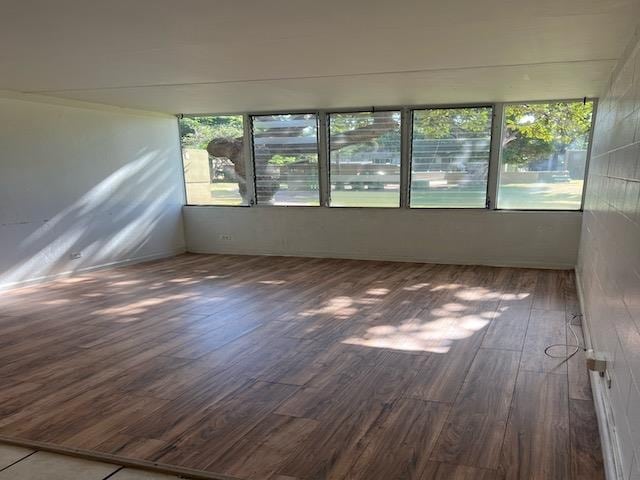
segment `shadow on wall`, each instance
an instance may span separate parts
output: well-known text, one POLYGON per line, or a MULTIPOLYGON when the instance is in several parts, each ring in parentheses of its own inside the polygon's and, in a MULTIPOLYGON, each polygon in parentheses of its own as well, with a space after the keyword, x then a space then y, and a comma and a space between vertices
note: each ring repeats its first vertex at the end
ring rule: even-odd
POLYGON ((20 222, 1 224, 2 242, 8 246, 4 263, 8 265, 0 274, 0 288, 30 280, 35 280, 54 275, 71 273, 87 268, 138 257, 150 257, 156 254, 167 253, 167 244, 178 245, 182 241, 176 236, 181 232, 180 201, 170 201, 180 196, 179 183, 172 179, 176 169, 170 169, 169 152, 143 148, 136 153, 135 158, 98 183, 73 203, 52 217, 36 222, 20 222), (81 254, 80 258, 73 258, 76 253, 81 254))

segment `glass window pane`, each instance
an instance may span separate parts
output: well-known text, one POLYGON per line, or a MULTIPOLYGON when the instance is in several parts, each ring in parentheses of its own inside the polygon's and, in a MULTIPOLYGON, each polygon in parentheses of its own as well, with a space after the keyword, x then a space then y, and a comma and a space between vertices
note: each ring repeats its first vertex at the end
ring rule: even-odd
POLYGON ((580 210, 593 108, 593 102, 578 102, 515 104, 505 106, 497 207, 503 209, 580 210))
POLYGON ((330 114, 329 120, 330 175, 331 191, 331 206, 384 207, 399 207, 400 187, 400 146, 401 142, 400 119, 400 111, 382 111, 330 114))
POLYGON ((199 117, 186 117, 179 120, 187 204, 198 205, 246 205, 246 189, 245 162, 243 152, 243 116, 201 116, 199 117))
POLYGON ((411 162, 411 174, 410 207, 433 208, 484 208, 486 204, 487 181, 490 150, 492 110, 489 106, 476 108, 448 108, 413 111, 413 132, 411 162))
POLYGON ((262 204, 285 205, 319 205, 318 145, 317 130, 317 119, 315 114, 288 114, 282 115, 253 116, 253 136, 257 202, 262 204))

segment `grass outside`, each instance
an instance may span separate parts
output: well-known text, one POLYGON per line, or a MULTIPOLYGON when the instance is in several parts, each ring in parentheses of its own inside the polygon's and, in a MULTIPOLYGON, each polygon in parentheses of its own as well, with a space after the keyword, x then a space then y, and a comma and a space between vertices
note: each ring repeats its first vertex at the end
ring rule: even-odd
POLYGON ((500 186, 497 203, 497 207, 503 209, 538 209, 561 210, 579 210, 581 206, 583 184, 583 180, 573 180, 568 182, 543 184, 545 183, 521 184, 504 184, 500 186))
MULTIPOLYGON (((540 183, 526 184, 501 184, 498 200, 498 209, 529 209, 576 210, 580 208, 583 183, 580 179, 568 182, 544 184, 540 183)), ((485 208, 485 190, 460 188, 460 189, 442 189, 427 191, 415 191, 411 193, 411 203, 412 207, 435 208, 485 208)), ((242 205, 242 200, 236 183, 217 183, 213 184, 188 184, 187 189, 188 203, 196 205, 242 205)), ((356 207, 397 207, 399 203, 399 190, 369 191, 355 191, 346 190, 330 192, 333 206, 356 207)), ((274 204, 317 205, 318 191, 302 192, 290 192, 283 190, 276 194, 274 204)))

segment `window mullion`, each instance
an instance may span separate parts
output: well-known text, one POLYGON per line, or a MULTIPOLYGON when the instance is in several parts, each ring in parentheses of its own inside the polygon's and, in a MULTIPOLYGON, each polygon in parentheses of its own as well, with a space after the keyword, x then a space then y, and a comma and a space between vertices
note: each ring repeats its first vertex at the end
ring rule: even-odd
POLYGON ((403 108, 401 112, 401 153, 400 176, 400 208, 410 208, 410 180, 411 158, 412 121, 412 111, 407 108, 403 108))
POLYGON ((256 189, 253 148, 252 123, 252 117, 248 114, 243 114, 243 142, 244 148, 245 170, 246 200, 248 205, 252 206, 256 204, 256 189))
POLYGON ((319 127, 318 132, 318 156, 319 178, 320 201, 320 205, 324 207, 329 207, 331 192, 329 174, 330 176, 329 161, 328 120, 328 116, 326 112, 318 112, 318 123, 319 127))
POLYGON ((587 154, 585 164, 585 168, 583 176, 584 179, 581 194, 580 210, 584 210, 587 184, 592 152, 593 138, 595 126, 595 122, 598 108, 598 101, 596 98, 593 102, 593 107, 591 119, 591 127, 589 131, 588 140, 587 154))
POLYGON ((501 143, 504 118, 504 103, 496 103, 493 108, 490 151, 488 174, 487 203, 486 208, 495 210, 497 207, 497 201, 500 167, 501 143))

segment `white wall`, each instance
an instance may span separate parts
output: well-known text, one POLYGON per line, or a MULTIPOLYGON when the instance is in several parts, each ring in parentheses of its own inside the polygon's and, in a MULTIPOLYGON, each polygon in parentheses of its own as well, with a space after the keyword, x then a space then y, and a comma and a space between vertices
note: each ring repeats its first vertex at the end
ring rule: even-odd
POLYGON ((117 262, 171 255, 185 249, 181 213, 183 190, 176 121, 169 116, 151 115, 113 108, 60 102, 45 103, 28 96, 6 95, 0 98, 0 220, 0 288, 17 283, 117 262), (72 252, 81 252, 82 257, 74 260, 69 257, 72 252))
POLYGON ((583 307, 593 346, 607 355, 612 382, 611 389, 607 389, 603 381, 596 380, 594 392, 604 400, 605 409, 612 417, 612 437, 618 440, 622 478, 640 480, 640 203, 640 47, 637 34, 614 74, 607 92, 600 102, 595 130, 591 164, 588 179, 587 192, 578 269, 578 277, 582 287, 583 307))
POLYGON ((199 207, 184 207, 184 218, 188 250, 193 252, 283 255, 435 262, 442 263, 498 265, 562 268, 573 268, 576 261, 581 219, 580 212, 506 212, 479 210, 422 210, 294 207, 199 207), (230 241, 220 236, 231 235, 230 241))

